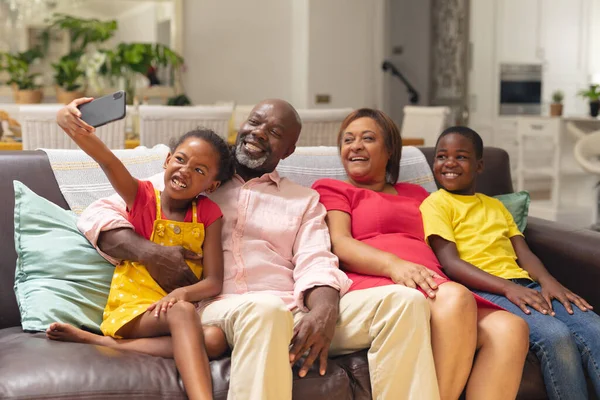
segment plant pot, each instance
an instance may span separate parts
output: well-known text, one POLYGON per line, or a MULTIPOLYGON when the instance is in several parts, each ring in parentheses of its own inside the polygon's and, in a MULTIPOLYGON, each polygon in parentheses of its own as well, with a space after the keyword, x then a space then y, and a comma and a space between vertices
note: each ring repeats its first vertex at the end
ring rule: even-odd
POLYGON ((18 90, 16 93, 16 104, 36 104, 41 103, 43 96, 43 92, 40 88, 36 90, 18 90))
POLYGON ((562 116, 563 110, 563 104, 561 103, 553 103, 551 104, 550 105, 550 116, 562 116))
POLYGON ((84 92, 82 91, 67 91, 62 88, 57 86, 56 89, 56 95, 58 103, 64 104, 68 104, 74 100, 78 98, 84 97, 84 92))
POLYGON ((590 107, 590 116, 595 118, 596 117, 598 116, 600 107, 600 102, 598 101, 594 101, 589 103, 590 107))
POLYGON ((14 102, 17 103, 18 101, 18 88, 17 84, 14 83, 10 85, 12 92, 14 102))

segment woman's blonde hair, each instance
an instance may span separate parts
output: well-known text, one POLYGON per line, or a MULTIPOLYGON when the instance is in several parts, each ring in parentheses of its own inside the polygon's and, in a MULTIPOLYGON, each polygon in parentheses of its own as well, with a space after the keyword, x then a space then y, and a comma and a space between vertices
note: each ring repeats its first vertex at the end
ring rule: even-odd
POLYGON ((384 143, 390 155, 390 157, 386 165, 386 181, 391 184, 397 183, 399 176, 399 167, 402 149, 402 139, 398 127, 390 117, 382 111, 368 108, 361 108, 350 113, 344 120, 341 125, 337 139, 338 147, 341 151, 342 137, 347 127, 354 121, 361 118, 369 118, 375 121, 381 130, 384 137, 384 143))

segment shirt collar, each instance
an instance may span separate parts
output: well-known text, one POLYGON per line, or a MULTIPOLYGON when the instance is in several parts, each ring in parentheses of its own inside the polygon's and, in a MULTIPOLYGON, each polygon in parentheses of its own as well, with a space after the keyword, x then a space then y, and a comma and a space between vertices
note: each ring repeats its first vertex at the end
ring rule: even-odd
MULTIPOLYGON (((271 181, 276 184, 278 191, 280 188, 281 177, 276 170, 272 171, 273 172, 263 174, 263 175, 257 178, 254 178, 246 182, 254 181, 255 180, 259 182, 265 182, 270 180, 271 181)), ((235 176, 239 181, 243 183, 245 182, 241 176, 236 173, 235 176)))

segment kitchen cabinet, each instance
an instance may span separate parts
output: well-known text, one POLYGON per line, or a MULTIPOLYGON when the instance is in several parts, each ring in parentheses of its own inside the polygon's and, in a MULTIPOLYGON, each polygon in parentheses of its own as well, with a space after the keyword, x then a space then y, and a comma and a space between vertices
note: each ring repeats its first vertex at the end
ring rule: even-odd
MULTIPOLYGON (((503 148, 509 153, 512 169, 519 168, 516 116, 499 116, 500 90, 500 64, 536 64, 542 66, 542 115, 548 115, 552 94, 556 89, 564 92, 564 115, 585 115, 589 112, 587 103, 577 95, 578 91, 586 87, 589 81, 591 60, 590 45, 592 27, 591 20, 595 14, 597 0, 477 0, 470 3, 470 52, 468 105, 470 113, 469 124, 475 129, 481 129, 486 144, 503 148)), ((540 177, 538 181, 549 185, 550 179, 540 177)), ((533 158, 530 162, 544 162, 533 158)))
POLYGON ((540 44, 540 0, 497 0, 496 8, 497 8, 496 20, 494 25, 497 27, 497 47, 498 51, 497 60, 501 63, 517 63, 524 64, 539 63, 541 59, 540 44))

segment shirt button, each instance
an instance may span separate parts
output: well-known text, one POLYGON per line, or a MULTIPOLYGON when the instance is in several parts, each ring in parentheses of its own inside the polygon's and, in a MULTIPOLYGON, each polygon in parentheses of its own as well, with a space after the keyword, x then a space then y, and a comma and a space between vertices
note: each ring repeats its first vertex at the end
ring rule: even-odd
POLYGON ((179 226, 175 226, 173 229, 175 234, 180 234, 181 230, 179 226))

